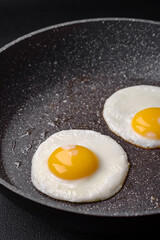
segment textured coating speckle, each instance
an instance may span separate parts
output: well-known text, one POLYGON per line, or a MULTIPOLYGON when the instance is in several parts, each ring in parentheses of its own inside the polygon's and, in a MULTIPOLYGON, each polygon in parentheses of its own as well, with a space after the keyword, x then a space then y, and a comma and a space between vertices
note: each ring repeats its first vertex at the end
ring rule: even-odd
POLYGON ((56 27, 34 34, 11 46, 0 53, 1 90, 0 101, 1 114, 0 119, 1 144, 0 171, 1 182, 12 190, 26 197, 55 208, 78 213, 103 216, 125 216, 149 214, 160 212, 160 198, 159 194, 160 174, 160 149, 150 150, 142 149, 127 143, 111 132, 107 127, 102 116, 102 112, 105 99, 117 90, 125 87, 142 84, 160 86, 160 25, 149 22, 122 20, 104 20, 90 21, 56 27), (31 159, 39 144, 52 134, 63 129, 88 129, 97 131, 110 136, 120 144, 127 153, 131 165, 128 177, 122 190, 116 195, 108 200, 95 203, 77 204, 54 200, 38 192, 32 185, 30 177, 31 159))

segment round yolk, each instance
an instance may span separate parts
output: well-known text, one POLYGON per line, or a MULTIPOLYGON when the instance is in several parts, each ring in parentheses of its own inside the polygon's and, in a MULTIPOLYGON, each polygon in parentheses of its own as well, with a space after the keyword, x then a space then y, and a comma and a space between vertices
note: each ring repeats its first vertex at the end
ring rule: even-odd
POLYGON ((81 178, 86 177, 94 173, 98 166, 98 160, 94 153, 90 150, 87 148, 77 145, 67 145, 69 146, 61 147, 57 148, 51 155, 48 160, 48 164, 49 168, 53 174, 62 179, 71 180, 75 180, 81 178))
POLYGON ((160 108, 148 108, 141 111, 136 114, 135 115, 132 120, 132 126, 135 132, 144 137, 150 139, 156 140, 160 140, 160 108))

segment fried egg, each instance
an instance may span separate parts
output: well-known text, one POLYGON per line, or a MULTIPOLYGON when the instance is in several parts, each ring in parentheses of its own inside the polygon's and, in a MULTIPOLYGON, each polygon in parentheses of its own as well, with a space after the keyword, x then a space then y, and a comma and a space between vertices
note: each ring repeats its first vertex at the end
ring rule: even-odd
POLYGON ((160 147, 160 87, 153 86, 147 85, 139 85, 137 86, 127 87, 116 92, 108 98, 105 102, 103 112, 103 116, 108 126, 113 132, 127 141, 141 147, 146 148, 153 148, 160 147))
POLYGON ((89 130, 63 130, 52 135, 42 143, 40 145, 34 155, 32 160, 31 179, 33 184, 38 190, 51 197, 56 199, 69 201, 72 202, 92 202, 109 198, 118 192, 121 188, 128 173, 129 165, 126 154, 122 147, 114 140, 108 136, 103 135, 97 132, 89 130))

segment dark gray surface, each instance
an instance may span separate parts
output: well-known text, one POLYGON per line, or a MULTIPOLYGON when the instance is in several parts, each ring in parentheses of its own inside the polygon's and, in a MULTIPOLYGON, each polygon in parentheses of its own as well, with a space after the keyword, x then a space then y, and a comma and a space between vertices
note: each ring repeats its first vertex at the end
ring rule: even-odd
MULTIPOLYGON (((14 1, 14 4, 9 1, 1 1, 0 6, 0 47, 12 40, 22 35, 37 29, 53 24, 70 20, 94 17, 120 16, 145 18, 159 20, 159 6, 158 1, 153 1, 150 3, 143 1, 137 3, 133 2, 128 4, 124 1, 118 1, 117 5, 114 0, 112 3, 107 2, 107 8, 103 1, 98 1, 99 4, 95 1, 86 5, 86 1, 80 1, 76 4, 72 1, 67 5, 60 1, 55 5, 49 1, 49 6, 47 1, 39 1, 38 6, 36 1, 26 1, 22 3, 19 1, 14 1), (72 7, 74 4, 74 10, 72 7)), ((0 187, 0 202, 1 206, 0 211, 0 233, 2 239, 80 239, 91 239, 92 235, 73 231, 63 228, 59 224, 57 227, 56 223, 52 225, 46 221, 46 217, 43 217, 43 214, 39 216, 32 211, 34 207, 30 207, 31 211, 25 210, 25 208, 17 206, 16 200, 13 202, 13 196, 6 190, 2 187, 0 187)), ((142 232, 145 233, 145 230, 142 223, 142 232)), ((120 234, 118 231, 116 234, 120 234)), ((152 222, 156 226, 156 224, 152 222)))

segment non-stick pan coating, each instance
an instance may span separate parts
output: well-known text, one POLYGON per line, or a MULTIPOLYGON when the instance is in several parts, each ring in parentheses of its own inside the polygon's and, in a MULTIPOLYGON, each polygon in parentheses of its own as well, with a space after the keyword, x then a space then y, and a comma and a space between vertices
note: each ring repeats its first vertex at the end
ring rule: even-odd
POLYGON ((0 126, 1 138, 0 175, 2 184, 23 196, 53 208, 78 213, 101 216, 135 216, 156 213, 160 212, 160 197, 159 193, 160 179, 160 149, 146 150, 135 146, 126 142, 111 132, 106 125, 102 116, 102 110, 106 98, 119 89, 130 86, 144 84, 160 86, 160 24, 147 21, 117 19, 95 19, 97 20, 82 21, 54 26, 27 36, 14 42, 0 51, 0 79, 1 85, 0 92, 0 126), (31 163, 32 157, 40 143, 58 130, 71 129, 91 129, 110 136, 122 145, 127 154, 131 165, 129 174, 122 190, 112 198, 102 202, 77 204, 52 199, 42 194, 33 187, 30 177, 31 163))

